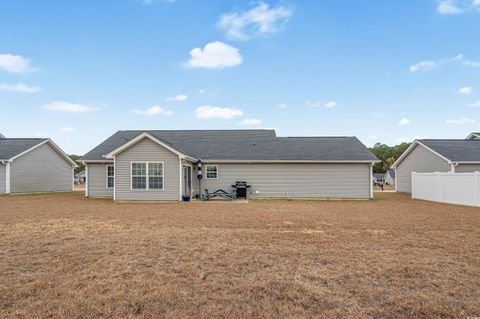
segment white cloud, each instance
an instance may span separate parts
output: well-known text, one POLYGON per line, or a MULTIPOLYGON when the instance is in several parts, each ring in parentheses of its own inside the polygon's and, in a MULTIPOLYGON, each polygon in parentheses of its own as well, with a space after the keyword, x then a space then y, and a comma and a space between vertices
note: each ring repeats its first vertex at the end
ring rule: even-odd
POLYGON ((464 13, 468 11, 478 9, 480 6, 480 0, 439 0, 437 10, 441 14, 452 15, 456 15, 464 13))
POLYGON ((406 118, 402 118, 399 122, 398 124, 399 126, 403 126, 408 125, 412 123, 411 120, 410 120, 406 118))
POLYGON ((60 101, 56 101, 52 103, 44 106, 45 109, 52 111, 57 111, 75 113, 87 113, 100 110, 96 108, 90 106, 79 104, 71 103, 60 101))
POLYGON ((188 96, 183 94, 180 94, 178 95, 170 97, 167 97, 166 100, 169 101, 177 101, 182 102, 187 100, 188 98, 188 96))
POLYGON ((464 12, 464 9, 461 8, 457 6, 457 1, 455 0, 441 0, 443 1, 439 1, 437 9, 438 12, 442 14, 459 14, 464 12))
POLYGON ((72 127, 63 127, 59 129, 60 132, 69 133, 73 132, 74 130, 74 128, 72 127))
POLYGON ((243 111, 234 108, 222 107, 208 105, 199 107, 195 111, 196 117, 200 119, 231 119, 235 117, 243 115, 243 111))
MULTIPOLYGON (((450 58, 445 58, 437 60, 427 60, 419 62, 410 66, 410 70, 413 74, 419 71, 428 71, 446 64, 456 63, 465 59, 465 57, 463 54, 459 54, 454 57, 450 58)), ((468 61, 464 61, 464 64, 471 63, 471 61, 466 60, 468 61)))
POLYGON ((444 122, 447 124, 455 124, 459 125, 474 124, 476 123, 476 120, 471 118, 462 118, 458 119, 449 119, 444 122))
POLYGON ((0 54, 0 70, 2 70, 13 73, 26 73, 34 71, 34 70, 31 64, 31 60, 23 57, 19 55, 4 54, 0 54))
POLYGON ((473 88, 469 86, 464 86, 462 87, 458 90, 459 95, 460 94, 465 94, 463 95, 470 94, 473 92, 473 88))
POLYGON ((134 109, 132 112, 139 115, 152 116, 156 116, 161 115, 168 116, 173 115, 173 112, 169 110, 167 110, 157 105, 158 106, 153 106, 149 108, 145 109, 134 109))
POLYGON ((222 15, 218 23, 219 27, 226 31, 227 37, 239 40, 245 40, 267 34, 275 33, 282 29, 282 28, 291 16, 293 11, 283 6, 272 8, 271 9, 267 3, 261 2, 257 6, 248 11, 239 13, 237 12, 222 15))
POLYGON ((40 88, 35 86, 29 86, 22 83, 14 84, 16 85, 11 85, 3 83, 0 83, 0 91, 10 92, 27 93, 36 93, 40 91, 40 88))
POLYGON ((305 106, 308 108, 319 108, 323 106, 327 108, 333 108, 337 106, 337 102, 335 101, 329 101, 325 103, 323 103, 320 101, 319 100, 315 101, 308 101, 308 99, 305 103, 305 106))
POLYGON ((245 119, 240 122, 240 125, 249 126, 257 126, 261 124, 262 122, 262 120, 253 118, 249 119, 245 119))
POLYGON ((436 65, 434 61, 429 60, 427 61, 422 61, 410 66, 410 71, 413 73, 415 73, 421 70, 423 70, 424 71, 433 69, 436 65))
POLYGON ((326 105, 323 105, 327 108, 333 108, 337 106, 337 102, 335 101, 330 101, 324 104, 326 105))
POLYGON ((480 62, 473 61, 469 60, 465 60, 467 61, 464 61, 464 65, 473 67, 480 68, 480 62))
POLYGON ((241 64, 243 60, 241 55, 238 49, 219 41, 217 41, 206 44, 204 48, 195 48, 190 51, 191 59, 184 65, 187 67, 196 68, 200 68, 219 69, 223 68, 236 66, 241 64))
POLYGON ((289 106, 285 103, 281 103, 277 105, 278 108, 283 109, 287 109, 288 107, 289 106))

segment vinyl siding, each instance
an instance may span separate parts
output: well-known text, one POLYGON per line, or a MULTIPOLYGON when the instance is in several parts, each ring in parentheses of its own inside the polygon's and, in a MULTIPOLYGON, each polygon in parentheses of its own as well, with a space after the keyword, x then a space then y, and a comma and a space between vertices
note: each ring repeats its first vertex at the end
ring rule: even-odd
POLYGON ((88 196, 93 198, 96 197, 109 197, 113 198, 113 188, 110 189, 106 187, 106 166, 109 164, 98 164, 88 164, 88 174, 87 178, 88 190, 88 196))
POLYGON ((397 167, 397 191, 411 193, 411 176, 412 172, 416 172, 420 173, 425 172, 451 172, 451 165, 441 158, 420 145, 416 145, 413 149, 403 160, 397 167))
POLYGON ((480 164, 461 164, 455 167, 455 172, 457 173, 468 172, 472 172, 479 171, 480 173, 480 164))
POLYGON ((6 165, 0 163, 0 195, 3 194, 5 194, 6 190, 6 165))
POLYGON ((11 176, 11 193, 58 192, 63 192, 72 191, 73 181, 73 169, 70 163, 65 160, 60 154, 47 143, 29 152, 13 161, 10 168, 11 176))
POLYGON ((116 177, 115 181, 116 193, 115 200, 180 200, 180 159, 177 155, 147 138, 146 138, 117 155, 115 161, 115 169, 116 177), (131 190, 131 163, 136 161, 141 162, 149 161, 164 162, 164 190, 131 190))
MULTIPOLYGON (((271 163, 231 164, 218 164, 218 179, 202 179, 202 192, 206 189, 213 191, 218 189, 231 190, 231 185, 238 181, 246 181, 250 186, 248 198, 370 198, 370 164, 327 164, 293 163, 271 163)), ((194 179, 194 185, 195 193, 198 193, 198 180, 194 179)), ((206 168, 208 164, 204 164, 204 176, 206 168)))

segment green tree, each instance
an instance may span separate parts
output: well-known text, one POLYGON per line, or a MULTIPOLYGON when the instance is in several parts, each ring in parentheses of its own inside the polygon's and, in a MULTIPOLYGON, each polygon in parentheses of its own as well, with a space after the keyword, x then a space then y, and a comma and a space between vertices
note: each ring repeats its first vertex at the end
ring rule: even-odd
POLYGON ((76 174, 85 170, 85 165, 77 160, 81 157, 80 156, 71 154, 73 155, 69 155, 70 158, 77 163, 78 167, 75 170, 75 174, 76 174))
POLYGON ((383 162, 375 164, 373 169, 374 173, 383 173, 387 170, 391 168, 392 165, 411 144, 412 143, 402 143, 398 145, 394 146, 389 146, 385 144, 377 143, 370 149, 375 156, 383 162))

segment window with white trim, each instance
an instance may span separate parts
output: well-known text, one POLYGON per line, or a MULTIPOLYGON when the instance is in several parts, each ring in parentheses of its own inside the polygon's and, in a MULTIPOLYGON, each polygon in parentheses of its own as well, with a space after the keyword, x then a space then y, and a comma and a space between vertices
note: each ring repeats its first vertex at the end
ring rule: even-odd
POLYGON ((218 177, 218 166, 216 165, 206 165, 206 170, 205 168, 206 175, 206 179, 217 179, 218 177))
POLYGON ((107 165, 106 170, 107 174, 106 175, 106 184, 107 188, 114 188, 114 177, 115 179, 114 170, 114 166, 112 165, 107 165))
POLYGON ((164 179, 163 172, 163 162, 131 162, 131 181, 132 189, 147 190, 152 189, 163 190, 164 185, 163 184, 164 179))

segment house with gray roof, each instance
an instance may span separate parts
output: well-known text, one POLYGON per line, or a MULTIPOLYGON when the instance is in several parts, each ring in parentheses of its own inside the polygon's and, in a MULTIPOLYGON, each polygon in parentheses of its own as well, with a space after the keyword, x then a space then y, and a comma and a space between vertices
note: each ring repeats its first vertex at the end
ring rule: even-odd
POLYGON ((397 160, 392 166, 396 173, 396 191, 405 192, 411 193, 412 182, 411 179, 412 172, 422 173, 435 172, 471 172, 480 171, 480 139, 471 138, 471 134, 467 139, 429 139, 415 140, 411 145, 397 160))
POLYGON ((277 137, 275 130, 151 130, 147 131, 119 131, 79 159, 86 165, 86 197, 110 197, 116 200, 126 201, 135 200, 181 200, 182 195, 195 195, 204 194, 206 190, 213 191, 220 189, 230 190, 237 181, 245 181, 249 184, 248 197, 256 198, 372 198, 372 165, 379 160, 355 137, 277 137))
POLYGON ((0 140, 0 194, 38 193, 49 192, 67 192, 73 190, 73 184, 74 168, 78 165, 70 159, 67 154, 50 139, 42 138, 8 138, 2 137, 0 140))

